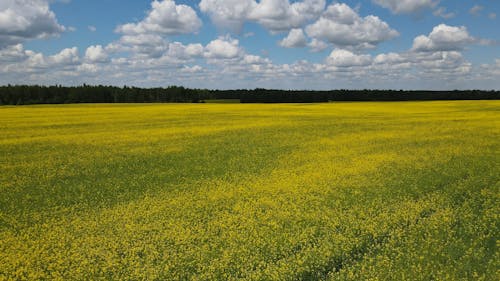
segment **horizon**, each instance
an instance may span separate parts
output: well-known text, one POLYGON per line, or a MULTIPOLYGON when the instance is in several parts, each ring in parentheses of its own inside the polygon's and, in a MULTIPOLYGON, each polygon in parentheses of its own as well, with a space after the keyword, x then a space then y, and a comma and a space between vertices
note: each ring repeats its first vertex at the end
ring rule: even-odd
POLYGON ((259 87, 251 88, 230 88, 226 89, 216 88, 200 88, 188 87, 180 85, 170 85, 146 87, 127 85, 95 84, 84 83, 77 85, 72 85, 68 86, 60 84, 49 84, 45 85, 41 84, 2 84, 0 87, 44 87, 48 88, 53 87, 74 88, 87 87, 113 87, 121 89, 128 88, 135 88, 148 90, 149 89, 167 89, 172 87, 176 87, 191 90, 225 91, 253 91, 257 90, 272 91, 292 91, 319 92, 342 91, 370 91, 378 92, 376 91, 384 92, 382 91, 397 92, 401 91, 408 92, 452 92, 456 91, 461 92, 471 92, 475 91, 486 92, 500 92, 500 89, 478 89, 476 88, 460 89, 426 90, 427 89, 414 89, 368 88, 335 88, 318 90, 303 88, 294 89, 272 88, 263 88, 259 87))
POLYGON ((500 58, 499 45, 500 31, 496 27, 500 10, 500 2, 489 1, 415 0, 408 1, 380 0, 341 1, 325 0, 270 0, 256 1, 214 0, 110 1, 32 0, 4 0, 0 5, 0 85, 10 84, 79 86, 84 84, 123 87, 154 88, 174 85, 194 89, 229 90, 262 88, 266 89, 308 91, 356 90, 433 91, 473 90, 500 91, 500 58))

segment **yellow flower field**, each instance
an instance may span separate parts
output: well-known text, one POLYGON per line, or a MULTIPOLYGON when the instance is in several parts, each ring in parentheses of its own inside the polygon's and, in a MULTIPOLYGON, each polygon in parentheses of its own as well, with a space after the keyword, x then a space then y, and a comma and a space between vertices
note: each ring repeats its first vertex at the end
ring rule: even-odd
POLYGON ((0 280, 500 280, 500 101, 458 101, 451 102, 338 103, 316 104, 161 104, 0 106, 0 280))

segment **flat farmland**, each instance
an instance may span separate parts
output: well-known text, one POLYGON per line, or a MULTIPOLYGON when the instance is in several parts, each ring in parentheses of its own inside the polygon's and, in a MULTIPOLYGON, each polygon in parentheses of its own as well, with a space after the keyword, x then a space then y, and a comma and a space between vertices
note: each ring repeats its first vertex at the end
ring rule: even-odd
POLYGON ((455 102, 421 102, 292 104, 123 104, 51 105, 0 107, 0 280, 377 280, 498 280, 500 267, 500 181, 500 101, 459 101, 455 102))

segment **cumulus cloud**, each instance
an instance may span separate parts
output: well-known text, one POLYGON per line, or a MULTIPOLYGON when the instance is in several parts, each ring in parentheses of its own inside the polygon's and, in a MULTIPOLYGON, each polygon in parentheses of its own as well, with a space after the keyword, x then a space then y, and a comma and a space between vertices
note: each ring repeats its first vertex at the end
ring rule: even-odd
POLYGON ((48 1, 40 0, 2 0, 0 3, 0 48, 21 43, 29 39, 44 38, 52 36, 56 36, 63 32, 66 28, 59 24, 54 13, 50 10, 48 1))
POLYGON ((198 31, 202 24, 195 11, 190 6, 184 5, 177 5, 173 0, 155 1, 154 0, 151 5, 152 9, 148 13, 147 17, 138 23, 128 23, 117 27, 115 32, 131 35, 152 33, 153 34, 167 35, 192 33, 198 31))
POLYGON ((252 21, 260 24, 272 32, 279 32, 303 26, 307 22, 316 19, 321 13, 325 6, 325 0, 305 0, 298 2, 291 3, 287 0, 263 0, 259 2, 252 0, 202 0, 199 5, 201 11, 208 14, 213 22, 220 27, 232 29, 232 31, 239 32, 245 21, 252 21))
POLYGON ((0 49, 0 62, 8 63, 11 62, 18 62, 26 59, 27 55, 22 44, 18 44, 14 45, 11 45, 6 47, 2 49, 0 49))
POLYGON ((399 35, 397 31, 390 28, 388 24, 377 17, 372 15, 362 18, 351 8, 345 4, 340 4, 336 3, 329 6, 327 9, 316 22, 306 27, 307 35, 314 38, 325 40, 341 48, 372 48, 384 41, 389 40, 399 35))
POLYGON ((78 60, 78 50, 74 48, 65 49, 55 55, 49 56, 23 49, 22 45, 14 45, 0 51, 0 82, 15 83, 56 83, 64 78, 67 83, 86 83, 146 86, 161 86, 167 83, 195 87, 227 88, 248 87, 253 88, 256 82, 265 87, 306 88, 359 87, 360 83, 368 87, 381 87, 454 88, 458 85, 465 85, 469 87, 484 87, 476 81, 484 81, 488 76, 487 85, 498 85, 500 61, 476 69, 457 51, 416 52, 412 50, 400 53, 379 54, 374 57, 344 49, 335 49, 325 59, 324 63, 311 63, 305 60, 284 64, 275 64, 268 58, 246 53, 239 45, 238 41, 229 37, 222 37, 212 41, 204 47, 199 44, 184 45, 178 42, 170 43, 167 51, 159 58, 137 57, 116 57, 109 59, 107 64, 89 61, 90 53, 100 53, 99 47, 87 48, 84 59, 78 60), (301 77, 302 79, 288 79, 291 77, 301 77))
POLYGON ((273 32, 277 32, 299 27, 303 25, 308 21, 316 19, 323 11, 325 6, 325 0, 306 0, 299 2, 291 3, 287 0, 261 0, 249 14, 249 19, 254 20, 268 29, 273 32))
POLYGON ((64 49, 57 54, 54 55, 49 57, 49 60, 48 58, 50 64, 63 65, 71 65, 79 63, 80 59, 79 60, 78 48, 76 47, 71 47, 73 48, 68 48, 64 49))
POLYGON ((145 45, 149 46, 152 45, 158 46, 162 45, 165 41, 162 36, 155 34, 137 34, 133 35, 125 35, 120 38, 118 41, 124 45, 136 46, 145 45))
POLYGON ((184 66, 181 71, 187 73, 194 73, 201 72, 203 69, 204 68, 198 65, 193 65, 195 66, 184 66))
POLYGON ((438 70, 442 71, 444 70, 459 71, 463 71, 464 69, 468 70, 467 67, 471 64, 464 64, 465 60, 460 52, 454 51, 444 51, 440 52, 436 52, 429 55, 420 56, 420 62, 415 62, 427 70, 438 70))
POLYGON ((59 53, 49 56, 29 50, 24 50, 24 47, 20 43, 0 50, 0 69, 0 73, 5 76, 15 74, 22 78, 21 82, 25 83, 27 78, 26 76, 34 73, 38 73, 42 74, 48 72, 65 71, 70 68, 74 68, 81 63, 79 56, 77 47, 67 48, 60 51, 59 53))
POLYGON ((339 67, 344 67, 363 66, 367 66, 371 64, 372 60, 370 55, 359 55, 355 54, 348 50, 340 49, 336 49, 331 52, 327 59, 327 63, 334 66, 339 67))
POLYGON ((239 45, 239 41, 230 37, 226 36, 227 37, 220 37, 212 41, 205 46, 205 51, 204 56, 209 59, 234 59, 240 57, 243 53, 243 49, 239 45))
POLYGON ((86 51, 85 54, 85 60, 94 63, 99 63, 108 62, 109 60, 108 55, 104 48, 100 45, 97 45, 93 46, 89 46, 86 51))
MULTIPOLYGON (((250 57, 246 57, 243 48, 239 45, 239 41, 228 36, 223 36, 211 41, 205 46, 198 43, 184 44, 180 42, 168 42, 159 35, 145 34, 139 35, 131 35, 123 36, 117 41, 102 49, 107 53, 113 53, 115 58, 111 59, 109 65, 120 65, 120 69, 133 69, 134 73, 138 71, 151 71, 155 72, 155 77, 162 76, 157 71, 168 69, 177 69, 173 73, 179 70, 184 66, 188 64, 203 60, 207 63, 219 65, 244 63, 245 61, 253 59, 250 57)), ((90 72, 101 67, 96 65, 96 61, 86 58, 86 62, 85 71, 90 72)), ((88 50, 94 52, 101 48, 97 47, 88 50)), ((187 68, 182 72, 189 72, 187 68)), ((255 63, 255 57, 251 63, 255 63)))
POLYGON ((10 67, 18 68, 21 71, 28 73, 33 72, 37 70, 41 70, 46 71, 46 69, 50 69, 54 70, 59 69, 64 69, 68 66, 74 66, 80 63, 80 60, 77 47, 70 48, 66 48, 62 50, 58 53, 50 56, 46 56, 41 53, 37 53, 30 50, 25 51, 21 48, 16 48, 20 53, 18 59, 21 59, 10 65, 10 67))
POLYGON ((446 51, 459 50, 463 49, 465 45, 469 44, 474 42, 476 40, 471 36, 470 36, 467 30, 464 26, 457 27, 441 24, 433 28, 432 32, 428 36, 424 35, 421 35, 415 38, 413 44, 412 50, 419 52, 440 51, 446 51))
POLYGON ((220 37, 214 40, 207 44, 204 55, 206 58, 213 59, 233 59, 239 57, 243 54, 243 50, 239 45, 239 40, 230 38, 231 37, 220 37))
POLYGON ((380 6, 390 10, 393 14, 414 14, 426 9, 434 8, 438 4, 439 0, 371 0, 376 4, 380 6))
POLYGON ((286 48, 296 48, 305 47, 307 44, 307 40, 305 35, 302 29, 293 29, 289 32, 288 36, 279 42, 279 45, 286 48))
POLYGON ((375 57, 374 62, 376 64, 396 65, 409 63, 413 66, 416 66, 428 69, 446 69, 455 68, 461 65, 464 61, 463 55, 457 51, 441 51, 422 53, 417 53, 410 51, 411 52, 396 53, 380 54, 375 57))
MULTIPOLYGON (((24 49, 23 44, 12 44, 0 49, 0 83, 61 83, 92 83, 121 85, 160 86, 167 84, 185 85, 191 87, 233 88, 240 87, 255 87, 256 82, 263 87, 304 88, 359 87, 361 80, 363 87, 392 87, 396 85, 413 85, 407 87, 422 87, 417 81, 439 81, 432 85, 448 87, 447 81, 470 81, 474 68, 464 57, 461 52, 470 43, 481 44, 481 40, 473 38, 464 27, 438 25, 428 34, 415 38, 412 48, 399 53, 365 54, 362 49, 374 46, 399 34, 376 16, 361 17, 357 11, 344 4, 334 3, 312 21, 303 23, 307 27, 291 27, 280 43, 283 47, 309 47, 313 51, 322 51, 329 47, 333 49, 321 63, 313 63, 303 60, 278 65, 266 57, 247 53, 237 40, 229 36, 216 38, 205 45, 194 43, 188 44, 170 41, 168 36, 174 33, 149 24, 161 25, 151 11, 139 22, 130 24, 130 29, 120 27, 116 29, 121 33, 121 37, 107 46, 96 45, 88 47, 80 59, 77 47, 65 49, 51 56, 24 49)), ((245 19, 261 24, 272 32, 279 30, 277 26, 265 25, 260 19, 288 18, 284 12, 297 3, 308 5, 315 2, 265 1, 271 7, 268 15, 262 11, 254 19, 249 12, 258 11, 256 7, 264 1, 235 1, 234 5, 251 3, 252 8, 245 15, 245 19), (275 13, 269 13, 275 8, 275 13)), ((490 85, 498 85, 500 63, 485 65, 478 73, 492 77, 490 85)), ((205 2, 228 2, 220 0, 205 0, 205 2)), ((167 21, 175 21, 177 9, 176 14, 167 21)), ((159 4, 171 1, 154 2, 159 4)))
POLYGON ((189 60, 193 58, 200 57, 203 55, 204 47, 200 44, 193 44, 183 45, 183 44, 179 42, 175 42, 169 44, 167 55, 173 58, 179 59, 182 60, 189 60))
POLYGON ((231 29, 234 31, 239 31, 244 23, 247 19, 249 14, 254 8, 258 4, 253 0, 201 0, 199 6, 201 11, 208 14, 213 22, 218 26, 231 29))
POLYGON ((481 70, 482 70, 480 74, 479 72, 479 78, 489 78, 491 79, 493 77, 497 79, 500 79, 500 59, 495 59, 493 63, 488 64, 484 64, 480 66, 481 70))
POLYGON ((314 38, 306 45, 311 48, 310 49, 311 52, 320 52, 328 48, 328 44, 325 42, 324 41, 314 38))
POLYGON ((396 65, 406 63, 409 61, 408 58, 398 53, 391 52, 391 53, 384 54, 380 54, 375 57, 373 61, 376 64, 381 64, 396 65))
POLYGON ((168 44, 166 40, 161 36, 156 34, 135 34, 131 35, 126 35, 122 36, 119 40, 111 43, 106 46, 106 50, 110 52, 128 52, 132 53, 132 56, 157 58, 163 55, 168 48, 168 44))
POLYGON ((243 58, 243 63, 246 64, 254 64, 258 65, 269 64, 272 62, 267 58, 263 58, 259 56, 255 55, 250 55, 246 54, 243 58))
MULTIPOLYGON (((193 33, 197 32, 202 25, 201 21, 194 10, 190 6, 184 5, 176 5, 175 1, 171 0, 156 1, 156 0, 151 3, 151 9, 143 20, 136 23, 128 23, 117 27, 114 31, 123 35, 117 40, 107 45, 105 49, 110 52, 129 52, 133 58, 161 58, 169 49, 169 45, 167 37, 171 35, 193 33)), ((174 44, 172 48, 177 48, 174 44)))

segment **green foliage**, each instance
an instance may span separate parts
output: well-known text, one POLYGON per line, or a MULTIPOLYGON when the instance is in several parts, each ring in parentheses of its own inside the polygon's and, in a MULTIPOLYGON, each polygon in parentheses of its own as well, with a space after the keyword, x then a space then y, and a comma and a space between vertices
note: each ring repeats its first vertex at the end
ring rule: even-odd
POLYGON ((242 103, 313 103, 333 101, 396 101, 439 100, 489 100, 500 99, 500 91, 482 91, 478 90, 462 91, 409 91, 377 90, 334 90, 330 91, 272 90, 258 88, 253 90, 218 90, 192 89, 175 86, 170 86, 166 88, 141 88, 124 86, 123 88, 108 86, 91 86, 84 84, 83 86, 73 87, 51 86, 0 86, 0 105, 54 104, 71 103, 164 103, 168 102, 185 103, 195 103, 211 101, 238 101, 242 103))

